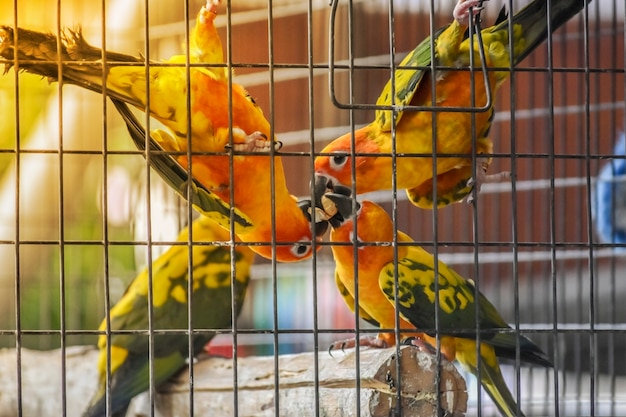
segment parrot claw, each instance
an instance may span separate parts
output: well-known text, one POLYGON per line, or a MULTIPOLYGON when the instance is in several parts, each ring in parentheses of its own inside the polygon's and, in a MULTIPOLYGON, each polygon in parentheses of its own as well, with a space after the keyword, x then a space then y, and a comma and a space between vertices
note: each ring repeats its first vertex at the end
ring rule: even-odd
MULTIPOLYGON (((232 145, 226 145, 225 148, 227 150, 231 149, 237 152, 253 152, 266 153, 270 151, 270 147, 274 144, 274 150, 279 151, 282 147, 282 142, 278 141, 273 142, 268 140, 267 136, 263 133, 258 131, 246 136, 244 143, 235 143, 232 145)), ((239 136, 239 129, 233 129, 233 135, 239 136)))
POLYGON ((206 7, 206 9, 212 13, 217 14, 217 9, 220 4, 221 4, 221 0, 207 0, 206 7))
POLYGON ((435 353, 436 355, 436 349, 427 343, 422 340, 421 338, 412 336, 414 337, 409 337, 403 340, 402 343, 404 345, 411 346, 415 347, 424 352, 430 353, 434 355, 435 353))
POLYGON ((207 0, 205 5, 201 8, 199 15, 198 13, 198 18, 201 19, 201 23, 204 24, 209 21, 212 21, 218 13, 218 7, 221 3, 221 0, 207 0))
POLYGON ((387 348, 388 344, 381 338, 373 336, 363 336, 358 339, 358 344, 356 338, 351 338, 337 341, 331 344, 328 351, 330 356, 332 357, 332 351, 334 350, 341 349, 342 352, 345 353, 345 349, 355 348, 357 346, 376 348, 387 348))
POLYGON ((511 180, 512 176, 509 171, 504 171, 488 175, 487 170, 489 165, 486 159, 482 158, 478 158, 477 163, 477 167, 475 176, 469 179, 466 184, 467 187, 472 187, 474 190, 465 196, 462 201, 468 204, 473 204, 475 201, 475 194, 477 195, 480 191, 483 184, 500 182, 508 180, 511 180))
POLYGON ((470 19, 470 8, 474 17, 482 11, 484 7, 482 5, 483 1, 489 1, 487 0, 459 0, 454 9, 453 14, 454 19, 462 26, 468 26, 470 19))

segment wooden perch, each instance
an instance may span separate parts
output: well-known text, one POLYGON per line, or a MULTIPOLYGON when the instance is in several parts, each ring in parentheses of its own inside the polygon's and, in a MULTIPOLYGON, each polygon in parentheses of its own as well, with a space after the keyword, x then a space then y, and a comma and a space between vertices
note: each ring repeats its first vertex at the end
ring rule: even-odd
MULTIPOLYGON (((282 355, 278 358, 278 414, 275 409, 275 369, 274 357, 238 357, 238 416, 311 416, 319 406, 319 415, 333 416, 356 415, 357 404, 355 350, 349 350, 344 353, 338 352, 332 357, 326 352, 318 353, 319 397, 315 399, 314 353, 282 355)), ((359 400, 362 416, 389 416, 396 405, 398 384, 402 385, 402 416, 464 416, 467 403, 466 384, 453 365, 444 360, 441 365, 440 406, 446 413, 437 413, 434 387, 436 360, 434 356, 409 346, 400 348, 401 381, 398 380, 396 365, 397 355, 396 349, 361 349, 359 362, 360 382, 359 400)), ((22 354, 22 416, 61 415, 61 351, 38 352, 23 349, 22 354)), ((234 414, 233 373, 233 360, 213 357, 196 362, 194 369, 194 415, 229 416, 234 414)), ((80 415, 96 388, 96 373, 95 368, 97 353, 94 348, 73 347, 66 349, 66 415, 80 415)), ((183 370, 173 381, 162 387, 155 400, 155 416, 189 416, 189 382, 187 370, 183 370)), ((12 417, 17 415, 16 353, 14 349, 0 350, 0 417, 12 417)), ((148 396, 145 392, 136 398, 131 405, 127 417, 150 415, 148 396)))

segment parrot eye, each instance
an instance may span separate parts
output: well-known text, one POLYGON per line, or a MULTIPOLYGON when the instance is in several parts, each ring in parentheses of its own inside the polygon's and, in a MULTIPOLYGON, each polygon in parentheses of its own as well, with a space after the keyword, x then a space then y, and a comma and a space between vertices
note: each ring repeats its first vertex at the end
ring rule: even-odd
POLYGON ((337 153, 337 154, 330 157, 330 164, 333 169, 341 169, 347 163, 348 159, 348 155, 344 153, 337 153))
POLYGON ((302 258, 308 255, 311 250, 311 245, 306 244, 302 243, 297 243, 299 244, 294 244, 291 249, 292 254, 298 258, 302 258))

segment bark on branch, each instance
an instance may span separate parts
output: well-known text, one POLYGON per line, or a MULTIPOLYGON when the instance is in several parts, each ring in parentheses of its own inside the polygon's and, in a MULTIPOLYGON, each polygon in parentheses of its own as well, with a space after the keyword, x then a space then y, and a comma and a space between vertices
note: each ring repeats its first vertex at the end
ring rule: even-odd
MULTIPOLYGON (((442 360, 439 392, 435 391, 436 358, 411 346, 400 348, 400 379, 397 373, 397 349, 361 349, 358 364, 360 391, 356 390, 357 365, 355 351, 338 352, 332 357, 326 352, 319 352, 315 370, 315 355, 311 353, 279 356, 276 371, 274 357, 243 357, 237 359, 237 389, 236 404, 239 416, 311 416, 319 406, 319 415, 336 416, 356 415, 356 409, 360 406, 361 416, 388 416, 396 405, 400 386, 402 415, 423 417, 444 415, 463 416, 466 410, 467 395, 465 382, 452 364, 442 360), (437 412, 437 395, 439 395, 439 405, 444 412, 437 412)), ((21 404, 23 416, 62 415, 62 393, 61 350, 41 352, 22 349, 21 354, 21 404)), ((234 414, 235 396, 233 389, 233 359, 211 357, 196 362, 194 368, 193 415, 229 416, 234 414)), ((96 388, 96 349, 89 347, 71 347, 65 350, 65 393, 66 415, 80 415, 96 388)), ((160 389, 155 399, 155 416, 190 416, 190 393, 189 374, 186 368, 175 378, 160 389)), ((0 350, 0 417, 12 417, 18 415, 17 357, 15 349, 0 350)), ((145 393, 135 398, 128 412, 129 417, 150 415, 149 396, 145 393)))

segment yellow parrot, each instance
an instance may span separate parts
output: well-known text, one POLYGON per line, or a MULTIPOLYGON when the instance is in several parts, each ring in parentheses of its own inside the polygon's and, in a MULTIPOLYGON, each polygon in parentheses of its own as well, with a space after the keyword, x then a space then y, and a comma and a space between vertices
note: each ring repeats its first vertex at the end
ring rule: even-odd
MULTIPOLYGON (((384 209, 369 200, 357 204, 356 214, 351 214, 352 202, 349 196, 333 193, 324 195, 335 203, 344 220, 331 222, 331 247, 336 265, 336 280, 340 291, 351 310, 358 308, 361 317, 383 329, 395 329, 396 302, 400 318, 401 340, 417 337, 434 349, 439 336, 442 355, 451 361, 455 359, 476 376, 480 368, 480 382, 504 416, 523 416, 506 385, 500 370, 498 358, 515 359, 517 346, 522 361, 547 367, 553 366, 547 356, 531 341, 523 336, 515 334, 488 299, 476 290, 473 281, 465 279, 442 262, 437 261, 438 277, 435 276, 435 258, 413 242, 407 234, 397 231, 398 244, 394 244, 394 224, 384 209), (478 321, 480 328, 480 359, 477 358, 476 305, 478 303, 478 321), (438 329, 435 324, 436 298, 438 302, 438 329), (358 305, 354 303, 356 286, 358 284, 358 305), (439 284, 435 294, 435 278, 439 284), (397 258, 393 255, 397 247, 397 258)), ((375 338, 362 338, 358 344, 379 347, 395 345, 395 333, 381 333, 375 338)))
POLYGON ((470 20, 470 7, 476 14, 481 8, 482 0, 459 0, 454 10, 452 24, 434 33, 434 64, 439 67, 450 67, 437 69, 434 79, 430 69, 431 61, 431 37, 427 38, 403 59, 394 76, 394 92, 391 79, 384 88, 376 104, 382 106, 393 106, 395 111, 385 108, 379 109, 373 122, 355 131, 354 135, 350 132, 330 142, 315 160, 315 174, 332 178, 335 184, 351 185, 354 181, 357 193, 391 189, 394 175, 397 189, 406 189, 408 197, 416 206, 424 208, 440 207, 466 199, 470 201, 472 187, 479 189, 481 183, 509 178, 509 173, 486 175, 492 151, 492 143, 488 136, 494 114, 493 105, 482 112, 405 110, 404 105, 462 108, 486 106, 488 92, 493 99, 497 90, 508 77, 511 64, 515 66, 547 38, 549 28, 554 31, 578 13, 588 0, 535 0, 512 17, 513 51, 509 50, 509 21, 502 12, 495 25, 482 30, 481 35, 488 72, 488 87, 484 80, 476 33, 474 47, 470 43, 467 30, 470 20), (471 103, 472 85, 471 74, 468 70, 471 50, 476 68, 473 81, 475 103, 471 103), (392 133, 395 129, 396 168, 392 170, 392 133), (472 168, 472 153, 477 154, 476 173, 472 168), (472 142, 472 127, 476 133, 475 149, 472 142), (547 19, 547 4, 551 4, 549 25, 547 19), (433 114, 436 122, 436 136, 433 131, 433 114), (436 89, 435 98, 432 93, 433 81, 436 89), (435 152, 437 156, 435 167, 432 156, 435 152), (437 142, 433 149, 433 136, 437 142))
MULTIPOLYGON (((150 387, 149 335, 122 331, 148 332, 149 328, 149 283, 152 282, 152 327, 154 331, 169 330, 174 332, 152 335, 154 356, 153 375, 153 384, 157 387, 184 368, 188 362, 189 350, 188 321, 188 298, 189 260, 192 255, 193 268, 192 275, 193 294, 192 301, 193 349, 194 355, 200 354, 205 346, 215 335, 214 329, 230 329, 232 324, 233 308, 231 300, 235 300, 235 318, 241 309, 247 287, 254 254, 247 246, 236 245, 232 261, 229 233, 208 218, 201 216, 191 225, 193 242, 191 249, 187 245, 189 238, 189 229, 182 230, 177 240, 180 244, 171 247, 153 262, 151 278, 145 268, 128 287, 123 297, 110 309, 110 348, 111 362, 107 363, 108 338, 106 334, 100 335, 98 343, 100 351, 98 364, 99 376, 99 387, 83 417, 105 417, 106 413, 107 366, 110 367, 111 378, 109 384, 111 408, 108 415, 124 416, 132 398, 150 387), (234 265, 235 275, 230 274, 234 265)), ((98 330, 107 331, 107 321, 105 319, 98 330)))
MULTIPOLYGON (((102 65, 103 51, 88 44, 82 36, 80 29, 65 32, 61 40, 61 51, 57 53, 57 38, 53 35, 18 28, 17 40, 13 28, 0 25, 0 57, 6 59, 5 73, 18 60, 20 70, 44 76, 53 81, 58 80, 61 61, 63 82, 80 86, 98 93, 106 92, 120 110, 120 104, 126 103, 150 114, 169 129, 169 133, 161 130, 152 133, 149 147, 151 164, 177 192, 192 200, 199 210, 213 218, 226 228, 230 227, 232 209, 235 234, 243 241, 258 244, 251 247, 262 256, 284 262, 298 261, 312 256, 312 239, 321 240, 320 230, 325 230, 324 222, 312 227, 308 213, 309 201, 299 202, 288 191, 281 157, 273 153, 281 145, 270 136, 270 125, 260 109, 242 86, 231 82, 229 73, 224 63, 222 47, 214 22, 220 0, 207 0, 207 4, 201 8, 190 36, 189 64, 206 64, 186 66, 187 56, 176 55, 164 62, 146 62, 143 58, 105 51, 106 67, 102 65), (188 195, 188 188, 192 192, 200 195, 188 195), (146 80, 146 66, 150 76, 146 80), (190 164, 191 177, 187 172, 190 164)), ((134 138, 138 145, 146 140, 134 138)))

